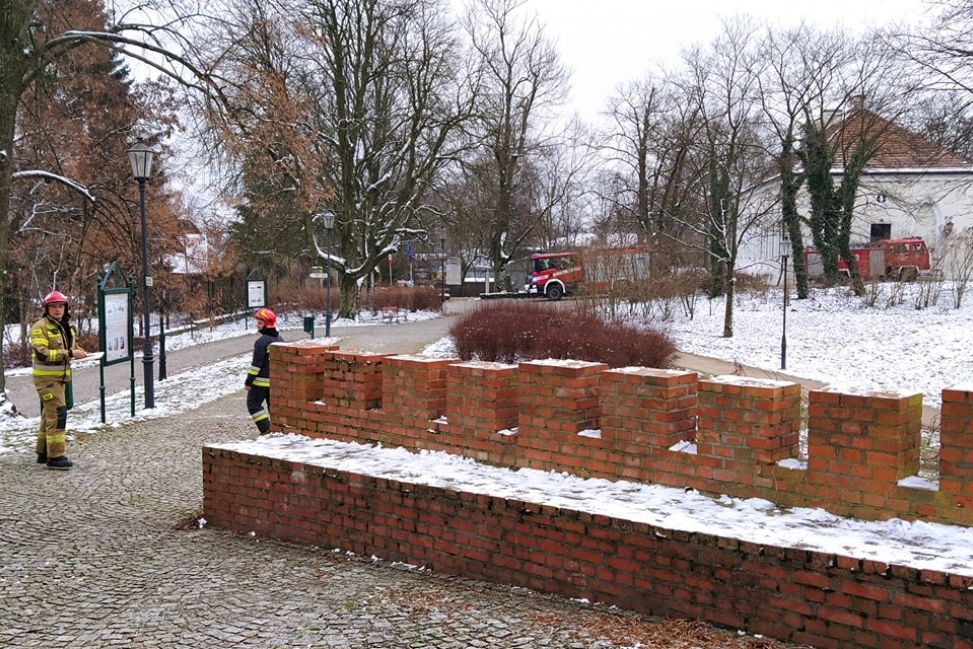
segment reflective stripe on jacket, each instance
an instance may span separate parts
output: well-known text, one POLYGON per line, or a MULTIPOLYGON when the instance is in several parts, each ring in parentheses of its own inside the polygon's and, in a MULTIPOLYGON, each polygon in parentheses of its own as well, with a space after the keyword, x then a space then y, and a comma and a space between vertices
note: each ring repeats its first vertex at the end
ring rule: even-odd
POLYGON ((259 339, 255 342, 251 366, 247 370, 245 385, 259 387, 270 387, 270 344, 284 341, 275 328, 263 328, 259 339))
POLYGON ((78 337, 73 325, 70 329, 70 337, 61 324, 45 315, 31 326, 30 342, 32 354, 33 376, 55 377, 70 380, 71 376, 69 346, 69 337, 72 342, 78 337))

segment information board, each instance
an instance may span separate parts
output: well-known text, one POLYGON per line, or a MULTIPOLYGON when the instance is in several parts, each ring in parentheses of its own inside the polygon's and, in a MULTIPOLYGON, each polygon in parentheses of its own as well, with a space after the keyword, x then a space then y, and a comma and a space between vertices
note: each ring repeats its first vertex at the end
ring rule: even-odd
POLYGON ((461 261, 459 257, 448 257, 445 264, 446 284, 452 286, 462 284, 461 267, 461 261))
POLYGON ((247 304, 248 308, 257 308, 266 306, 266 284, 265 280, 247 280, 247 304))
POLYGON ((128 348, 129 340, 129 292, 111 294, 107 293, 103 296, 104 304, 104 340, 105 362, 109 364, 116 361, 127 359, 132 351, 128 348))

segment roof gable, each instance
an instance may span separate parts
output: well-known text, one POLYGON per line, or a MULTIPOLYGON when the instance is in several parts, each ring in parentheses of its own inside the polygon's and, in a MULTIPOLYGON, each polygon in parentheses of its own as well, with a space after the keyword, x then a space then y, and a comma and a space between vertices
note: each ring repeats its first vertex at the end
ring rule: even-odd
POLYGON ((849 154, 862 142, 871 142, 874 152, 866 163, 865 169, 926 169, 933 171, 940 169, 973 168, 971 161, 909 130, 866 109, 859 109, 851 112, 844 119, 828 128, 829 138, 837 148, 836 165, 843 166, 842 153, 849 154))

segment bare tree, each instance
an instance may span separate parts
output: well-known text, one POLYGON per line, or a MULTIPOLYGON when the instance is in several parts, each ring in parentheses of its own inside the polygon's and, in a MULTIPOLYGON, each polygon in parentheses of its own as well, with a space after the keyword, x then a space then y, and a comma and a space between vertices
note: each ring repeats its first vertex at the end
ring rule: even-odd
POLYGON ((692 162, 700 179, 696 187, 698 212, 679 219, 693 239, 687 242, 705 247, 709 262, 712 295, 725 295, 723 336, 732 337, 736 262, 740 246, 776 204, 776 200, 766 200, 749 190, 765 172, 769 164, 765 140, 761 139, 759 99, 759 86, 755 73, 754 27, 738 22, 725 24, 723 33, 707 50, 697 49, 687 53, 685 74, 680 85, 686 101, 695 105, 700 121, 700 135, 692 153, 692 162))
POLYGON ((973 3, 969 0, 938 0, 934 5, 938 12, 930 29, 917 33, 899 33, 887 38, 886 43, 895 49, 902 58, 914 64, 927 73, 924 86, 933 90, 959 90, 973 95, 973 70, 970 65, 973 54, 969 44, 973 38, 973 3))
POLYGON ((822 94, 832 97, 842 117, 828 124, 822 119, 810 119, 805 122, 804 145, 799 154, 807 172, 807 188, 810 199, 809 224, 813 240, 822 257, 826 282, 833 285, 839 278, 837 263, 838 257, 848 265, 855 293, 864 296, 865 289, 856 260, 850 249, 850 239, 861 182, 869 162, 882 151, 887 135, 897 128, 896 123, 909 108, 915 88, 910 77, 898 66, 892 51, 880 37, 868 37, 848 45, 847 62, 839 69, 833 85, 822 89, 822 94), (882 115, 870 110, 870 106, 881 106, 882 115))
POLYGON ((530 157, 539 155, 559 139, 550 116, 544 113, 564 100, 567 89, 568 75, 553 45, 546 37, 536 19, 521 15, 526 0, 476 0, 465 22, 478 63, 482 81, 481 93, 478 100, 475 132, 484 152, 479 158, 485 172, 479 176, 486 182, 492 197, 490 210, 481 216, 489 225, 489 254, 498 284, 506 285, 506 268, 515 252, 530 235, 535 225, 535 217, 519 206, 531 204, 520 196, 527 185, 523 171, 530 157))
POLYGON ((686 234, 679 229, 687 214, 696 211, 692 197, 699 180, 699 169, 691 164, 693 149, 700 126, 698 103, 683 101, 672 83, 665 78, 653 79, 647 78, 623 86, 609 102, 610 128, 603 136, 599 148, 611 166, 610 179, 605 185, 611 190, 600 197, 609 203, 617 218, 628 225, 621 228, 640 229, 641 240, 653 243, 653 272, 665 272, 673 266, 685 266, 685 260, 677 253, 665 255, 663 249, 673 247, 667 242, 680 241, 686 234))
POLYGON ((559 144, 545 149, 541 154, 529 160, 529 167, 533 178, 528 186, 530 193, 530 211, 537 224, 533 241, 543 248, 550 249, 575 246, 584 226, 583 221, 588 212, 590 199, 588 188, 589 181, 588 173, 593 161, 591 148, 588 144, 589 134, 579 123, 574 122, 559 144))
MULTIPOLYGON (((29 168, 21 165, 18 130, 27 94, 44 82, 54 68, 58 74, 76 74, 77 70, 69 66, 59 66, 66 58, 89 48, 107 48, 160 69, 186 84, 214 95, 219 95, 219 84, 193 62, 190 55, 195 36, 189 25, 200 16, 188 3, 146 3, 137 9, 170 8, 177 17, 158 26, 133 14, 106 15, 101 2, 41 2, 37 0, 7 0, 0 9, 0 294, 7 295, 10 278, 11 247, 15 230, 14 215, 11 210, 11 198, 15 183, 30 183, 45 179, 59 184, 78 195, 78 203, 84 200, 97 203, 95 194, 88 186, 66 174, 47 168, 29 168)), ((4 357, 0 348, 0 404, 5 400, 4 357)), ((0 331, 5 326, 5 310, 0 308, 0 331)))
POLYGON ((944 233, 942 265, 951 269, 953 277, 953 304, 956 309, 960 308, 968 290, 970 282, 973 278, 973 229, 968 228, 961 232, 953 232, 951 227, 944 233))
POLYGON ((806 124, 810 122, 827 131, 835 126, 839 112, 831 110, 832 101, 839 101, 842 89, 837 87, 840 74, 852 60, 847 35, 840 32, 818 33, 805 24, 786 32, 768 30, 762 44, 758 68, 754 70, 761 86, 760 99, 764 114, 776 145, 776 169, 778 177, 782 226, 790 238, 799 299, 808 297, 808 280, 804 260, 803 226, 808 224, 807 216, 798 212, 798 196, 806 182, 808 169, 802 160, 806 124))
POLYGON ((341 292, 340 315, 355 316, 359 307, 359 287, 404 240, 427 235, 424 223, 434 212, 426 198, 440 169, 458 157, 467 145, 460 128, 470 117, 472 93, 455 36, 439 0, 414 0, 392 3, 375 0, 306 0, 300 3, 243 2, 246 20, 225 36, 230 42, 240 37, 248 46, 225 74, 234 80, 232 120, 223 135, 235 143, 234 153, 249 177, 244 184, 254 212, 284 212, 299 220, 309 252, 337 272, 341 292), (334 250, 328 250, 321 214, 335 212, 334 250))

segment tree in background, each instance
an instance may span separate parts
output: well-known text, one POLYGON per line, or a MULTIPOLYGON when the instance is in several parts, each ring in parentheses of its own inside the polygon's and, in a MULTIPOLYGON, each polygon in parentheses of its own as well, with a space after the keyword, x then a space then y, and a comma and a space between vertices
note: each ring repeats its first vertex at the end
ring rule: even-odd
POLYGON ((639 241, 652 244, 652 273, 665 273, 675 267, 685 267, 689 262, 683 241, 688 238, 682 223, 697 209, 692 194, 698 185, 698 168, 691 164, 693 148, 700 125, 698 104, 685 101, 666 78, 646 78, 621 86, 617 95, 609 99, 609 128, 599 140, 598 148, 610 163, 612 169, 603 181, 604 190, 597 193, 615 219, 621 223, 620 232, 639 232, 639 241))
POLYGON ((707 50, 699 49, 689 52, 686 57, 686 72, 680 85, 686 101, 695 106, 699 121, 699 135, 691 153, 699 182, 696 188, 699 212, 682 219, 683 224, 706 249, 711 281, 711 295, 725 295, 723 336, 732 338, 736 262, 741 243, 748 238, 774 207, 775 201, 763 201, 749 190, 762 176, 770 164, 765 142, 761 137, 759 117, 759 85, 753 71, 756 55, 754 29, 741 22, 725 24, 723 32, 707 50))
MULTIPOLYGON (((546 150, 559 145, 561 136, 553 131, 550 110, 562 102, 566 96, 568 75, 553 44, 546 38, 536 18, 522 17, 525 0, 476 0, 464 21, 473 47, 480 83, 473 133, 480 147, 471 162, 478 172, 469 176, 483 183, 482 195, 485 200, 479 217, 487 224, 489 239, 489 255, 498 286, 510 289, 507 268, 517 251, 532 234, 540 214, 551 207, 550 200, 541 201, 540 211, 531 210, 537 203, 531 200, 533 170, 539 169, 546 150)), ((556 201, 561 197, 548 196, 556 201)))
MULTIPOLYGON (((10 0, 0 12, 0 295, 42 294, 52 284, 56 270, 58 285, 76 294, 87 289, 105 259, 96 259, 101 250, 116 250, 110 227, 102 227, 113 215, 130 226, 133 221, 123 199, 119 176, 128 172, 124 137, 135 122, 150 117, 131 92, 122 68, 109 50, 124 51, 131 46, 137 58, 149 51, 164 51, 158 40, 146 43, 137 37, 150 29, 158 39, 171 28, 156 28, 133 22, 113 22, 100 1, 72 0, 57 3, 22 0, 10 0), (32 257, 31 249, 41 252, 32 257)), ((0 349, 0 403, 4 402, 4 356, 0 349)), ((5 326, 8 310, 0 307, 0 331, 5 326)), ((125 194, 131 195, 132 182, 129 176, 125 194)), ((156 203, 164 211, 165 201, 156 203)), ((161 126, 153 117, 153 127, 161 126)))
POLYGON ((865 289, 856 259, 851 253, 850 239, 859 188, 867 165, 881 150, 886 137, 909 106, 915 86, 895 63, 891 50, 879 39, 869 38, 849 45, 843 62, 836 70, 834 82, 822 89, 821 95, 831 98, 836 113, 834 118, 827 113, 820 119, 810 113, 804 124, 804 142, 798 153, 806 173, 806 186, 810 201, 810 211, 807 221, 815 246, 821 254, 826 285, 834 285, 839 281, 838 258, 848 266, 855 295, 864 295, 865 289), (882 116, 868 109, 866 100, 882 107, 882 116), (835 175, 841 175, 836 184, 835 175))
POLYGON ((359 309, 359 288, 404 240, 427 234, 423 216, 431 213, 425 201, 438 172, 466 147, 459 130, 470 116, 472 94, 466 79, 461 53, 441 2, 434 0, 414 0, 392 4, 375 0, 305 0, 299 4, 240 2, 240 23, 225 33, 226 42, 241 45, 236 56, 219 61, 230 80, 228 121, 222 112, 212 121, 243 171, 240 178, 246 194, 242 220, 270 219, 234 229, 237 234, 300 225, 306 251, 337 272, 341 292, 340 315, 352 318, 359 309), (334 250, 328 251, 322 216, 327 210, 335 213, 334 250))
POLYGON ((230 161, 219 168, 226 173, 226 192, 239 218, 228 226, 245 270, 255 270, 268 277, 288 272, 299 261, 306 270, 313 256, 308 227, 313 207, 330 195, 318 180, 318 169, 327 153, 317 140, 317 130, 323 127, 315 95, 324 91, 312 77, 294 39, 295 21, 278 3, 232 1, 218 36, 223 40, 214 53, 219 58, 211 64, 228 81, 224 89, 226 103, 206 103, 199 107, 208 119, 208 129, 204 134, 213 162, 218 164, 220 152, 230 161))
POLYGON ((821 33, 803 25, 786 32, 768 31, 763 40, 758 68, 754 70, 761 85, 760 101, 774 143, 783 229, 790 238, 798 298, 808 297, 808 281, 804 258, 803 227, 809 225, 808 217, 799 213, 798 196, 807 179, 808 168, 802 160, 802 149, 807 149, 804 140, 806 123, 813 122, 826 131, 835 125, 834 112, 829 110, 840 75, 851 61, 851 49, 846 46, 848 35, 841 32, 821 33))

